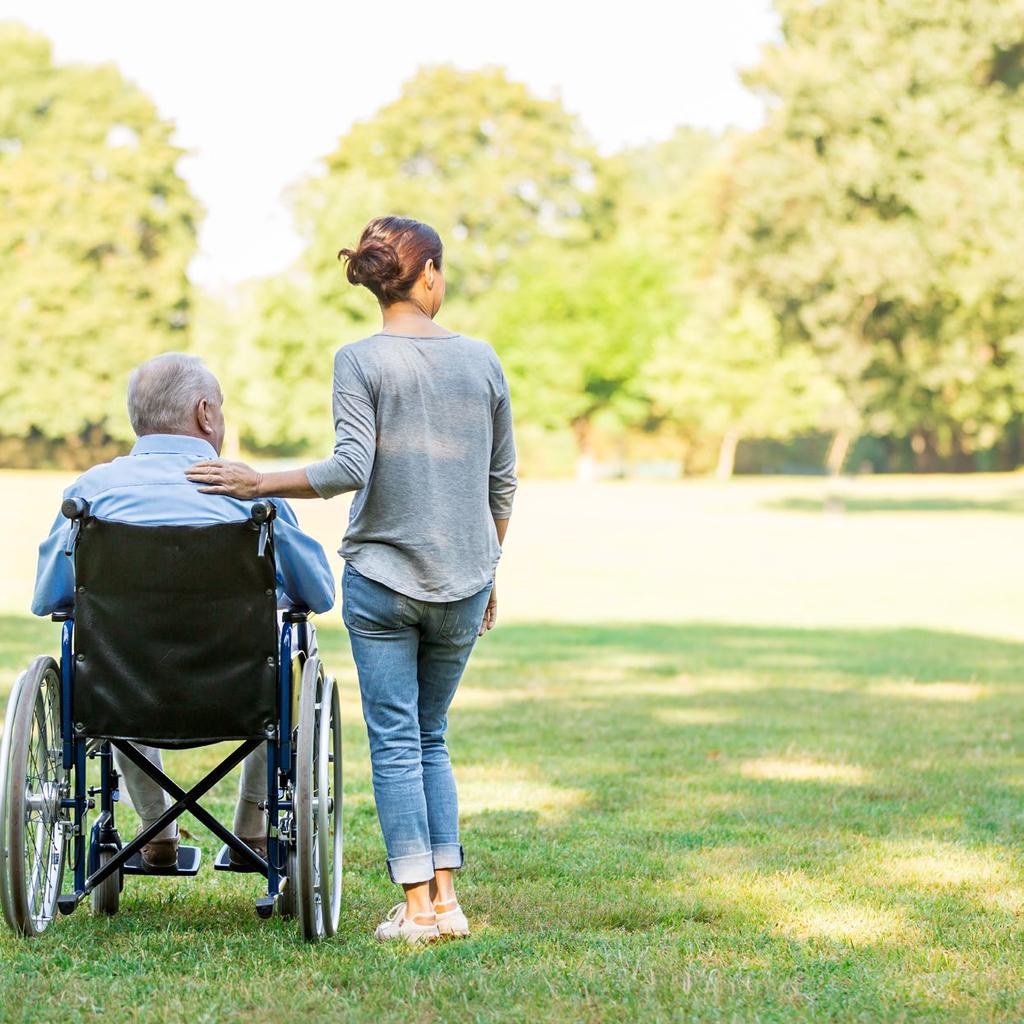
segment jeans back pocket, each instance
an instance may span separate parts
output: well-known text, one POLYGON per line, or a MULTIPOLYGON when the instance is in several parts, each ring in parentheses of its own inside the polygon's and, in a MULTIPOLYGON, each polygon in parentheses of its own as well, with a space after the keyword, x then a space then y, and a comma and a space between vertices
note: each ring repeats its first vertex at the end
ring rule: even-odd
POLYGON ((384 584, 363 575, 346 562, 342 583, 343 598, 342 617, 346 627, 364 632, 383 632, 402 628, 407 597, 384 584))

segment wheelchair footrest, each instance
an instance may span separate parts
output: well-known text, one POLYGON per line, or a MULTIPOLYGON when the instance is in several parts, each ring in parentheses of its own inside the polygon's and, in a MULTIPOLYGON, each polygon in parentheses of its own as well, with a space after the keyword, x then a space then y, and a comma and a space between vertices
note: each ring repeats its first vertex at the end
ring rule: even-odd
POLYGON ((123 869, 125 874, 159 876, 194 876, 198 874, 201 861, 201 849, 197 847, 179 846, 177 863, 174 867, 162 868, 148 868, 142 863, 141 851, 137 853, 127 860, 123 869))
POLYGON ((258 868, 249 863, 236 863, 231 860, 229 847, 225 844, 221 848, 216 857, 214 863, 215 870, 224 871, 229 871, 241 873, 261 873, 258 868))
POLYGON ((57 908, 62 915, 70 915, 77 908, 79 899, 76 893, 70 893, 59 896, 57 902, 57 908))

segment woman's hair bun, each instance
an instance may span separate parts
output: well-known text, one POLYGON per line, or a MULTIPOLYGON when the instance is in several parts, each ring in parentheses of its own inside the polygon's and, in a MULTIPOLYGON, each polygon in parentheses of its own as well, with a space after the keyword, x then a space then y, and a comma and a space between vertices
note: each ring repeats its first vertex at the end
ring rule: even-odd
POLYGON ((406 299, 429 259, 439 272, 442 265, 443 247, 437 232, 427 224, 408 218, 389 216, 374 219, 368 223, 355 249, 342 248, 338 254, 339 260, 345 258, 347 262, 346 275, 350 284, 366 286, 384 306, 406 299))
POLYGON ((380 288, 401 275, 401 265, 397 251, 390 243, 377 239, 369 239, 361 242, 355 250, 344 248, 339 251, 338 257, 347 259, 346 276, 352 285, 364 285, 373 289, 374 284, 380 288))

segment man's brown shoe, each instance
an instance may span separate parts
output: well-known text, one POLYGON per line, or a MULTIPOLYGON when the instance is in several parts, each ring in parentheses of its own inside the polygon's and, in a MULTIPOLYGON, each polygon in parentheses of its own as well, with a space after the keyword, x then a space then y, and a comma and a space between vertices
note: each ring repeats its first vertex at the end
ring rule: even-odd
MULTIPOLYGON (((257 854, 266 861, 268 855, 267 846, 267 837, 264 835, 254 837, 239 836, 239 838, 257 854)), ((254 867, 248 860, 243 860, 242 857, 229 847, 229 856, 230 864, 235 867, 254 867)))
POLYGON ((148 869, 164 870, 176 867, 180 838, 177 836, 171 839, 153 840, 143 846, 141 852, 142 864, 148 869))

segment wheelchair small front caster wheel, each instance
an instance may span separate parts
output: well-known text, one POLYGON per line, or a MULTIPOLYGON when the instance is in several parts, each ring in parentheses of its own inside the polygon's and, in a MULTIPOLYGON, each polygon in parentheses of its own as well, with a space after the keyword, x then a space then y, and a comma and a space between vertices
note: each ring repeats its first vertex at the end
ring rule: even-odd
POLYGON ((296 907, 295 894, 296 890, 295 867, 295 855, 293 849, 289 849, 286 855, 286 877, 282 880, 277 901, 278 914, 285 919, 293 918, 296 914, 296 907))
MULTIPOLYGON (((121 886, 120 871, 115 871, 94 888, 91 893, 91 908, 93 914, 103 914, 112 916, 118 912, 121 886)), ((110 861, 115 855, 115 850, 103 849, 99 851, 97 859, 97 867, 101 867, 110 861)))

